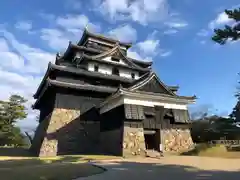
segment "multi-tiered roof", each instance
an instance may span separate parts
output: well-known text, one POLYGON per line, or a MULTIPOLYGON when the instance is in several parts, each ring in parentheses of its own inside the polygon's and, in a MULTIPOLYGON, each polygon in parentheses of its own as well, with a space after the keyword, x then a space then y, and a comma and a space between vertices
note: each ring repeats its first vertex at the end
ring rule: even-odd
POLYGON ((52 87, 74 89, 72 90, 105 93, 109 96, 120 91, 126 93, 138 93, 142 96, 155 96, 167 99, 171 99, 177 101, 193 101, 196 97, 189 97, 179 96, 175 93, 179 88, 175 86, 166 86, 157 76, 152 70, 152 62, 147 62, 134 59, 127 56, 127 50, 131 47, 131 43, 124 43, 114 39, 91 33, 85 30, 81 39, 77 44, 73 44, 70 42, 67 49, 63 55, 57 54, 55 64, 51 63, 48 64, 48 68, 34 96, 37 100, 33 107, 33 108, 38 109, 42 98, 47 91, 52 87), (99 64, 104 65, 104 67, 118 68, 124 71, 137 73, 131 78, 117 74, 102 73, 94 70, 92 71, 89 70, 89 64, 99 64), (154 84, 150 82, 154 80, 154 84))

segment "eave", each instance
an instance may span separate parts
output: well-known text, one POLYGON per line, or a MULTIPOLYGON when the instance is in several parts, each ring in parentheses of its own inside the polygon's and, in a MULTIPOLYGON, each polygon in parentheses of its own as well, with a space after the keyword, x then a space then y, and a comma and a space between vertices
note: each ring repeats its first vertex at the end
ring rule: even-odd
POLYGON ((150 99, 160 101, 166 101, 174 103, 189 104, 195 103, 196 101, 196 96, 186 97, 188 96, 173 96, 165 94, 160 93, 142 92, 138 91, 134 91, 134 92, 124 88, 119 88, 115 93, 107 98, 104 102, 100 104, 99 108, 103 106, 112 100, 120 97, 121 96, 139 98, 150 99))
MULTIPOLYGON (((72 50, 76 49, 78 51, 89 52, 99 54, 103 53, 104 52, 93 48, 82 46, 76 45, 71 43, 71 41, 70 41, 68 46, 65 52, 62 56, 56 57, 59 59, 65 59, 72 50)), ((152 65, 152 62, 149 61, 149 62, 138 60, 128 57, 125 57, 129 60, 127 61, 132 61, 134 63, 138 64, 140 66, 146 66, 146 68, 152 65)))
POLYGON ((46 80, 49 76, 50 72, 55 70, 64 72, 71 73, 78 75, 83 75, 88 77, 99 78, 105 79, 122 82, 125 83, 129 83, 129 84, 133 82, 133 80, 131 79, 118 76, 114 75, 110 75, 104 74, 97 72, 88 71, 81 69, 74 68, 63 66, 61 66, 53 64, 51 62, 48 64, 48 68, 37 90, 33 97, 36 99, 37 97, 38 99, 39 94, 41 91, 43 87, 46 82, 46 80))
POLYGON ((48 78, 47 78, 45 82, 44 87, 42 89, 41 93, 40 93, 38 98, 32 107, 34 110, 40 101, 42 97, 46 91, 50 86, 54 87, 58 87, 72 89, 84 91, 98 92, 103 93, 108 93, 110 94, 116 92, 116 90, 117 88, 108 87, 104 86, 89 85, 83 84, 79 84, 64 82, 56 80, 52 80, 48 78))
POLYGON ((41 90, 45 84, 46 79, 48 78, 50 73, 52 69, 52 63, 50 62, 49 61, 47 70, 42 80, 39 85, 37 90, 33 96, 35 100, 37 98, 41 90))

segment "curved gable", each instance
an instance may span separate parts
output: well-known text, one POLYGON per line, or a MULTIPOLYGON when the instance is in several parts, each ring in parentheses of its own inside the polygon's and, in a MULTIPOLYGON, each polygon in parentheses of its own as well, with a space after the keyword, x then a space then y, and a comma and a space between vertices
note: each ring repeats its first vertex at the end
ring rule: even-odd
POLYGON ((156 93, 168 94, 169 95, 176 96, 176 94, 175 94, 161 81, 160 80, 155 73, 151 72, 153 73, 148 74, 150 75, 144 79, 136 84, 129 88, 129 90, 136 91, 142 91, 156 93))
POLYGON ((106 58, 113 57, 117 57, 121 59, 123 64, 129 65, 129 66, 141 69, 143 69, 143 68, 136 64, 128 58, 126 57, 122 51, 120 46, 117 44, 115 47, 98 55, 91 56, 91 58, 94 58, 104 60, 106 58))

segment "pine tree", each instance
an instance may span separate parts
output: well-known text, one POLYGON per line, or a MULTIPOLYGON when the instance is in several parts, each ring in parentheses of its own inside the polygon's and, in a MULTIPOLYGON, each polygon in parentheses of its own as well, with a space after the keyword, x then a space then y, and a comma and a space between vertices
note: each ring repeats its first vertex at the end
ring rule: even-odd
POLYGON ((224 29, 216 29, 214 30, 215 34, 212 38, 212 40, 222 45, 226 43, 229 40, 233 41, 237 41, 240 37, 240 7, 239 9, 229 10, 225 10, 225 12, 228 16, 229 18, 234 20, 235 22, 233 26, 232 27, 227 25, 226 24, 224 29))
POLYGON ((27 117, 27 113, 25 112, 26 108, 23 104, 27 101, 22 97, 17 95, 12 95, 9 99, 8 101, 0 101, 0 146, 7 145, 16 145, 16 146, 25 144, 24 143, 24 137, 21 132, 19 128, 15 126, 16 121, 19 120, 25 119, 27 117))

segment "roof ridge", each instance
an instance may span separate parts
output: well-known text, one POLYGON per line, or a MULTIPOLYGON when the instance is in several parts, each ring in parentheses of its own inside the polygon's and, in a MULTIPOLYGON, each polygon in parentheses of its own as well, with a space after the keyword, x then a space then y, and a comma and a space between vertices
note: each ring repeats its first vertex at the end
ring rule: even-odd
POLYGON ((83 42, 84 42, 84 38, 86 38, 86 36, 91 36, 102 39, 106 40, 106 41, 117 42, 122 45, 128 47, 126 48, 130 48, 132 45, 132 43, 122 42, 120 40, 107 36, 104 35, 99 33, 93 33, 86 29, 88 28, 85 27, 83 32, 82 37, 77 44, 79 45, 80 44, 83 42))

